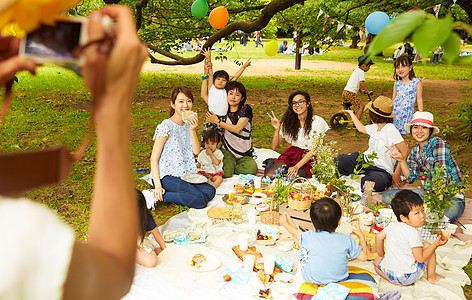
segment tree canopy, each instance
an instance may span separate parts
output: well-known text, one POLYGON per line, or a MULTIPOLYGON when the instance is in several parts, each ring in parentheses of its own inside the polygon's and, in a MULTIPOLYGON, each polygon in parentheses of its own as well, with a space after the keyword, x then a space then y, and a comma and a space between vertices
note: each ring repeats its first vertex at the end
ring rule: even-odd
POLYGON ((137 29, 140 36, 148 45, 153 52, 163 55, 167 59, 161 59, 150 53, 151 62, 169 65, 187 65, 201 62, 204 57, 199 53, 192 57, 185 57, 169 50, 183 42, 194 41, 195 38, 207 38, 203 48, 210 47, 222 38, 234 41, 241 32, 250 33, 264 28, 270 23, 278 28, 289 32, 296 30, 302 34, 306 42, 313 46, 358 35, 360 29, 364 24, 365 18, 373 11, 383 11, 389 15, 405 12, 413 8, 424 9, 428 13, 433 13, 433 5, 442 4, 439 12, 440 16, 452 15, 453 20, 472 23, 472 3, 468 0, 457 0, 455 6, 451 0, 442 3, 437 0, 406 0, 402 1, 390 0, 245 0, 238 1, 230 0, 208 0, 209 12, 219 6, 225 6, 229 13, 229 22, 224 28, 217 30, 211 27, 207 17, 199 19, 192 16, 190 8, 194 0, 120 0, 84 0, 78 11, 87 9, 87 6, 99 6, 103 4, 122 4, 130 6, 135 12, 137 29), (347 31, 345 26, 339 31, 338 22, 351 26, 351 30, 347 31), (325 14, 330 17, 327 22, 325 14), (319 16, 320 9, 324 14, 319 16), (330 40, 325 39, 329 36, 330 40))

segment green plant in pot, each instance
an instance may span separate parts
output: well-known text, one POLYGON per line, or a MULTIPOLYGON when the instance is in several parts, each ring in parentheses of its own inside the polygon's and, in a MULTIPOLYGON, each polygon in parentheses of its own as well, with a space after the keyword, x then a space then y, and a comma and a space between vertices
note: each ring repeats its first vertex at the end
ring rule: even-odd
MULTIPOLYGON (((444 218, 444 212, 450 208, 454 204, 452 200, 457 194, 463 192, 464 187, 454 182, 448 182, 445 167, 440 166, 431 171, 423 173, 420 177, 424 188, 424 201, 426 205, 426 221, 425 225, 431 227, 431 233, 434 234, 440 229, 444 218)), ((464 174, 463 178, 463 182, 467 182, 468 174, 464 174)))
POLYGON ((319 141, 312 146, 312 150, 314 154, 315 160, 311 171, 314 176, 320 183, 325 184, 328 191, 327 195, 333 192, 336 192, 338 201, 348 217, 352 215, 352 213, 355 208, 352 204, 351 193, 354 189, 352 182, 356 181, 364 173, 364 169, 373 164, 373 161, 377 156, 376 152, 365 156, 361 152, 357 159, 357 163, 353 173, 350 177, 353 181, 348 185, 346 179, 342 179, 335 162, 335 158, 338 154, 338 150, 334 148, 335 142, 324 143, 323 140, 324 134, 317 137, 319 141))

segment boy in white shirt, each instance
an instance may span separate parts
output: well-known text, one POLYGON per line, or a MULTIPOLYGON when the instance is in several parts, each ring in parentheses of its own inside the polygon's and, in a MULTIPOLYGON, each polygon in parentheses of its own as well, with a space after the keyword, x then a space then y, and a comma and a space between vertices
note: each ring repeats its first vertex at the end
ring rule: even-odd
MULTIPOLYGON (((201 96, 207 105, 210 112, 217 115, 220 121, 225 122, 228 109, 227 95, 226 86, 229 81, 235 81, 241 76, 245 69, 251 65, 250 58, 245 62, 234 76, 229 80, 229 74, 223 70, 219 70, 214 73, 213 72, 211 60, 211 52, 209 48, 202 50, 202 54, 205 56, 204 67, 204 76, 202 76, 201 96)), ((222 134, 224 131, 215 124, 204 121, 203 128, 202 137, 206 130, 215 129, 222 134)))
POLYGON ((365 72, 369 71, 371 65, 375 64, 367 55, 363 55, 358 58, 358 68, 355 69, 351 75, 343 91, 342 96, 344 110, 352 109, 349 106, 352 105, 359 108, 356 114, 357 118, 360 120, 365 106, 362 101, 357 94, 360 89, 362 89, 362 93, 367 94, 372 94, 365 84, 365 72))
POLYGON ((390 223, 383 231, 376 235, 375 243, 378 256, 375 260, 374 266, 377 273, 392 284, 405 286, 413 284, 422 277, 425 268, 427 268, 427 281, 434 284, 445 277, 436 273, 436 258, 435 249, 447 243, 447 239, 443 240, 439 237, 431 244, 427 242, 422 242, 420 233, 417 228, 422 227, 425 221, 424 203, 420 196, 410 190, 402 190, 396 194, 391 204, 393 210, 398 221, 390 223), (384 242, 386 239, 386 247, 384 252, 384 242))

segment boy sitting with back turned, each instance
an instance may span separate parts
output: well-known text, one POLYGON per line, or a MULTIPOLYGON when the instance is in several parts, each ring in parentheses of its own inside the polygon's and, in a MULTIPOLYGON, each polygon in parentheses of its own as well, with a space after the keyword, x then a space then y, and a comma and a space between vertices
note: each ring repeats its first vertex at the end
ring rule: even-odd
POLYGON ((374 268, 379 275, 393 284, 398 285, 410 285, 416 282, 423 274, 425 268, 427 268, 427 280, 433 284, 444 278, 444 277, 436 273, 436 258, 435 249, 447 243, 447 239, 443 241, 440 237, 431 244, 427 242, 422 242, 420 234, 417 228, 421 227, 425 221, 424 203, 419 195, 409 190, 402 190, 396 194, 392 201, 391 205, 398 222, 392 222, 382 231, 376 235, 376 248, 378 255, 375 260, 374 268), (384 241, 386 238, 386 247, 384 252, 384 241))
POLYGON ((300 246, 302 270, 302 274, 305 281, 319 285, 339 282, 348 279, 348 256, 353 259, 358 258, 359 260, 366 261, 368 252, 366 242, 362 233, 358 228, 354 229, 354 233, 359 239, 359 246, 350 235, 334 232, 341 221, 342 210, 339 204, 330 198, 324 197, 311 204, 310 211, 310 215, 312 222, 316 229, 302 232, 298 229, 292 219, 286 213, 280 217, 280 224, 286 228, 300 246))

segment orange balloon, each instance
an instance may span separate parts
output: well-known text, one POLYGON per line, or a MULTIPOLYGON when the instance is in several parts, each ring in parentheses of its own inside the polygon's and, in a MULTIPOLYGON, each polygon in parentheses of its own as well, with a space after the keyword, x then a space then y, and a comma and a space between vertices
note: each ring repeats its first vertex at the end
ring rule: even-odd
POLYGON ((209 16, 209 22, 212 27, 216 29, 220 29, 226 26, 228 22, 229 16, 229 14, 225 6, 221 6, 212 10, 209 16))

